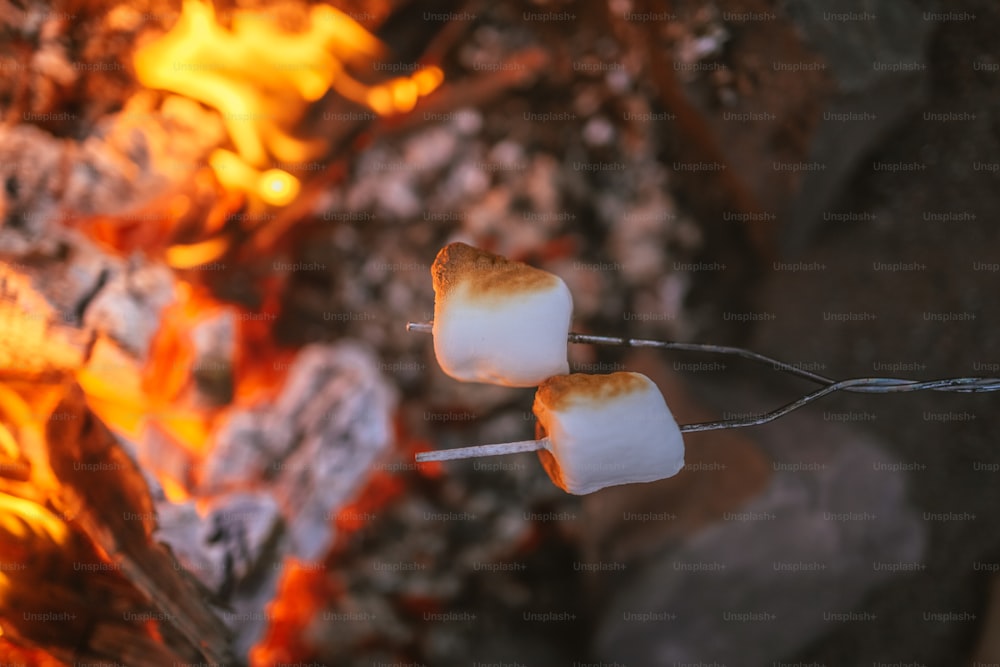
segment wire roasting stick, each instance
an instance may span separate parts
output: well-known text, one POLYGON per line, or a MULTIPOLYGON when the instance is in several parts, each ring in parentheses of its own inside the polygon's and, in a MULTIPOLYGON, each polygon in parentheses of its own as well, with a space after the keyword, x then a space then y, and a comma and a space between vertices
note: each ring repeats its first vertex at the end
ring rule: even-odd
POLYGON ((572 296, 564 281, 556 275, 456 241, 441 249, 430 270, 436 299, 433 322, 408 322, 407 331, 433 334, 435 355, 442 370, 455 380, 519 387, 537 387, 533 409, 536 419, 536 439, 417 453, 416 461, 441 461, 535 451, 552 482, 569 493, 586 494, 613 485, 652 481, 673 476, 684 467, 684 433, 739 428, 766 424, 837 391, 877 394, 920 391, 985 392, 1000 390, 999 378, 969 377, 923 380, 881 377, 834 379, 741 347, 571 333, 572 296), (569 343, 658 349, 735 356, 817 384, 821 387, 771 411, 744 418, 678 425, 654 382, 640 373, 626 371, 606 374, 571 373, 566 349, 569 343))
MULTIPOLYGON (((716 345, 615 337, 570 333, 568 339, 572 343, 630 347, 649 347, 658 349, 732 355, 771 366, 778 370, 825 386, 775 410, 747 418, 679 425, 679 432, 686 433, 755 426, 771 422, 831 393, 845 391, 882 394, 921 391, 942 391, 976 393, 1000 391, 1000 378, 968 377, 923 381, 878 377, 837 380, 802 369, 744 348, 716 345)), ((417 462, 453 460, 543 450, 552 444, 548 438, 457 448, 416 454, 417 462)), ((431 323, 408 322, 407 331, 430 333, 433 327, 431 323)))
MULTIPOLYGON (((685 351, 731 355, 771 366, 775 369, 826 386, 839 384, 843 382, 743 348, 722 345, 678 342, 584 334, 571 332, 568 336, 569 343, 627 347, 646 347, 666 350, 685 351)), ((931 390, 970 393, 1000 391, 1000 378, 971 377, 929 381, 920 381, 897 378, 874 378, 857 378, 865 382, 839 387, 838 390, 865 393, 889 393, 899 391, 931 390)), ((432 333, 433 323, 408 322, 406 326, 407 332, 432 333)))

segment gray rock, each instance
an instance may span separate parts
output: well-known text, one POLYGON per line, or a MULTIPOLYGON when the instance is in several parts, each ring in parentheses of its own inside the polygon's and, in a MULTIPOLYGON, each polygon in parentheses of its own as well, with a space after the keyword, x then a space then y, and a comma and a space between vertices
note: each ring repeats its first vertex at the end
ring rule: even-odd
POLYGON ((764 666, 789 655, 830 630, 831 624, 854 612, 866 593, 909 565, 918 570, 926 542, 925 526, 916 510, 908 506, 903 475, 890 472, 896 462, 875 439, 858 430, 824 422, 814 413, 785 417, 781 424, 760 429, 760 444, 773 458, 774 474, 767 489, 739 511, 729 512, 679 545, 666 548, 639 568, 611 597, 601 615, 595 644, 598 658, 609 663, 660 665, 686 663, 764 666))

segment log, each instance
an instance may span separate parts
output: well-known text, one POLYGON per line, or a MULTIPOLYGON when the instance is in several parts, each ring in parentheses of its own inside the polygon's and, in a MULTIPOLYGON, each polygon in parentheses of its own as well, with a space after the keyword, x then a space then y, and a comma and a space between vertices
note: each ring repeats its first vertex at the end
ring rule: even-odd
POLYGON ((115 660, 134 655, 128 664, 158 666, 196 659, 218 664, 231 659, 229 632, 209 603, 197 583, 180 567, 166 548, 151 539, 157 524, 152 500, 138 466, 125 454, 112 434, 89 409, 81 389, 71 379, 44 384, 8 382, 4 387, 0 427, 20 445, 30 468, 29 481, 0 479, 0 542, 14 559, 7 569, 18 569, 18 576, 0 579, 0 600, 5 611, 0 617, 4 634, 23 644, 44 649, 68 663, 84 658, 115 660))
MULTIPOLYGON (((392 441, 395 397, 369 352, 357 346, 317 346, 301 350, 273 404, 235 408, 212 437, 205 467, 171 434, 149 430, 128 443, 112 434, 99 418, 107 404, 124 402, 136 415, 136 433, 149 405, 140 380, 151 363, 164 363, 162 351, 155 348, 162 321, 185 287, 167 264, 176 245, 218 240, 226 247, 219 264, 262 267, 287 240, 285 232, 314 211, 308 197, 265 224, 243 224, 242 201, 205 176, 208 155, 228 140, 218 114, 179 96, 139 90, 130 72, 122 74, 112 102, 75 99, 93 80, 101 94, 114 78, 72 68, 68 54, 127 63, 140 32, 165 28, 174 10, 165 10, 146 26, 139 16, 146 0, 106 12, 81 7, 90 30, 77 32, 54 12, 34 17, 12 31, 30 66, 0 84, 7 124, 0 128, 0 350, 0 545, 18 558, 19 578, 0 576, 0 624, 7 638, 48 652, 64 662, 103 661, 140 666, 227 662, 244 656, 261 635, 284 558, 319 560, 332 544, 334 515, 352 498, 392 441), (184 505, 170 502, 150 472, 174 471, 196 496, 184 505), (65 623, 47 623, 45 617, 16 618, 24 608, 73 614, 65 623), (96 576, 82 576, 72 565, 91 562, 96 576), (222 622, 209 597, 228 603, 222 622), (185 213, 175 213, 172 203, 179 198, 191 204, 185 213), (38 42, 47 67, 37 67, 38 42), (81 107, 83 119, 62 109, 81 107)), ((298 130, 324 138, 326 152, 301 170, 320 186, 346 163, 342 158, 322 177, 313 173, 347 148, 375 117, 331 93, 317 104, 298 130), (331 127, 324 116, 357 118, 331 127)), ((234 394, 205 388, 234 387, 233 358, 238 327, 232 326, 234 307, 199 329, 193 369, 221 367, 221 377, 184 379, 213 409, 226 409, 234 394)), ((437 28, 414 29, 413 17, 429 6, 414 7, 384 26, 404 63, 415 60, 437 28)), ((221 279, 185 265, 192 282, 221 279)), ((0 22, 16 26, 18 17, 0 9, 0 22)), ((451 8, 454 0, 436 0, 431 7, 451 8)), ((371 84, 387 76, 372 67, 371 84)))

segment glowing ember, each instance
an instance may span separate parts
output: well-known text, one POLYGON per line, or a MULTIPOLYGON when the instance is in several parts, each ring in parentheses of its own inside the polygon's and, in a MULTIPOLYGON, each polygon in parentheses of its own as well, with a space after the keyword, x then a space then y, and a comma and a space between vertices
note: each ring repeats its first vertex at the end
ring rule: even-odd
POLYGON ((0 664, 17 665, 25 667, 64 667, 64 664, 42 650, 24 648, 5 640, 0 630, 0 664))
POLYGON ((301 638, 301 629, 307 626, 324 601, 339 593, 323 568, 307 566, 292 559, 284 568, 275 599, 269 607, 268 614, 271 620, 267 637, 250 651, 250 664, 254 667, 263 667, 291 661, 297 656, 306 655, 310 649, 301 638))

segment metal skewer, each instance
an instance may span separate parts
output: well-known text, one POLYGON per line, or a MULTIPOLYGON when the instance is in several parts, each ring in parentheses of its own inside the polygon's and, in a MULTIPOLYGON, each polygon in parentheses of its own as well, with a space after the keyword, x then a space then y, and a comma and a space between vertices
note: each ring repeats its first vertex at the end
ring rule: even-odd
MULTIPOLYGON (((624 347, 647 347, 666 350, 687 351, 736 356, 770 366, 774 369, 826 386, 839 385, 841 381, 816 373, 799 368, 787 363, 743 348, 719 345, 603 336, 570 332, 567 337, 570 343, 602 345, 624 347)), ((969 393, 1000 391, 1000 378, 969 377, 945 380, 919 381, 896 378, 859 378, 865 382, 838 387, 838 390, 865 393, 889 393, 899 391, 931 390, 969 393)), ((432 333, 434 323, 422 323, 408 322, 407 331, 432 333)))
MULTIPOLYGON (((881 382, 882 378, 857 378, 837 382, 804 396, 793 402, 772 411, 744 419, 728 420, 679 425, 680 433, 686 433, 748 427, 767 423, 775 420, 816 400, 836 391, 869 386, 872 381, 881 382)), ((420 453, 416 454, 416 462, 452 460, 536 451, 548 447, 549 443, 548 437, 538 440, 532 440, 457 448, 420 453)), ((883 386, 884 392, 905 392, 927 390, 944 390, 950 387, 957 392, 962 387, 978 382, 980 378, 958 378, 920 382, 910 382, 904 385, 883 386)))
POLYGON ((507 443, 502 443, 473 446, 417 453, 416 462, 455 460, 460 459, 471 458, 529 452, 547 448, 550 443, 548 437, 536 440, 529 440, 507 443))
MULTIPOLYGON (((769 365, 773 368, 819 384, 823 387, 775 410, 748 418, 680 425, 679 430, 684 433, 747 427, 768 423, 827 395, 839 391, 870 393, 894 393, 926 390, 971 393, 1000 391, 1000 378, 968 377, 923 381, 894 378, 856 378, 838 381, 791 365, 755 352, 738 347, 578 334, 570 332, 568 342, 627 347, 641 347, 731 355, 769 365)), ((416 457, 417 462, 450 460, 533 451, 549 447, 549 439, 543 439, 467 447, 419 453, 416 457)), ((432 333, 434 324, 408 322, 407 331, 432 333)))

